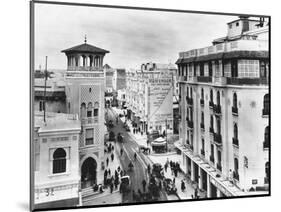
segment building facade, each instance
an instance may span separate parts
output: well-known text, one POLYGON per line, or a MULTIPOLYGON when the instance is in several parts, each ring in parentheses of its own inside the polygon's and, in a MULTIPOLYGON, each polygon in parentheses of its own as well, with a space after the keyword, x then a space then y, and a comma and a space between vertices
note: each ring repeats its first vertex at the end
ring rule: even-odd
POLYGON ((118 68, 114 70, 113 79, 112 78, 113 82, 113 90, 117 92, 119 90, 125 89, 126 87, 126 71, 127 70, 118 68))
POLYGON ((126 83, 127 87, 126 92, 126 104, 128 108, 128 117, 135 122, 140 131, 146 133, 155 130, 161 133, 166 132, 172 132, 173 128, 173 94, 174 86, 173 75, 175 68, 171 68, 167 65, 163 67, 159 65, 158 68, 156 64, 144 64, 141 66, 141 70, 129 70, 127 73, 126 83))
POLYGON ((34 198, 35 208, 40 208, 61 207, 74 206, 79 204, 79 190, 80 184, 79 161, 79 137, 81 130, 81 125, 77 115, 58 113, 46 113, 45 120, 44 119, 43 112, 35 112, 34 141, 34 154, 35 184, 35 200, 34 198))
POLYGON ((79 140, 79 155, 81 182, 82 189, 89 186, 102 183, 103 175, 101 171, 104 154, 104 136, 105 132, 104 117, 104 109, 105 101, 104 103, 105 83, 105 73, 103 69, 103 59, 106 53, 109 53, 109 51, 87 44, 85 39, 85 43, 62 51, 67 57, 66 86, 66 101, 68 113, 74 114, 78 114, 79 118, 81 121, 81 134, 79 140))
POLYGON ((213 41, 213 45, 205 48, 201 48, 179 53, 179 58, 177 62, 180 88, 179 92, 181 125, 180 130, 180 141, 175 144, 182 152, 183 159, 186 173, 198 184, 199 188, 206 191, 208 197, 235 196, 261 194, 268 194, 269 172, 269 91, 268 83, 269 77, 268 32, 268 24, 263 18, 257 20, 246 17, 239 17, 239 19, 229 23, 227 36, 213 41))

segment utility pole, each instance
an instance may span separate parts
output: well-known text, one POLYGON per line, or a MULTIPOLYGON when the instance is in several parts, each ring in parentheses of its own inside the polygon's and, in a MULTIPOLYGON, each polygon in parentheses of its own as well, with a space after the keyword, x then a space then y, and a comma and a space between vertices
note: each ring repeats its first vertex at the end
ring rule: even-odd
POLYGON ((44 116, 44 123, 46 123, 46 84, 48 75, 47 72, 47 61, 48 57, 46 56, 45 68, 44 75, 44 82, 45 80, 44 85, 44 98, 43 102, 44 116))

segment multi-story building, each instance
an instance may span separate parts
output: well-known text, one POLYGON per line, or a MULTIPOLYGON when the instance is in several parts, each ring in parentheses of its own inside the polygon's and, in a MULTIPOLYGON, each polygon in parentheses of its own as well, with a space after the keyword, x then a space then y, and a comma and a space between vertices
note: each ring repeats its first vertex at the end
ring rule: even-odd
POLYGON ((181 117, 180 140, 176 145, 182 152, 185 170, 184 170, 199 187, 207 192, 208 197, 251 195, 262 193, 268 195, 269 171, 269 90, 268 84, 269 74, 268 31, 268 23, 263 17, 259 20, 242 17, 227 24, 228 28, 227 36, 213 41, 213 45, 205 48, 201 48, 179 53, 179 57, 177 61, 180 89, 180 113, 181 117))
POLYGON ((81 177, 81 184, 82 188, 95 184, 100 184, 103 180, 103 174, 101 170, 104 156, 104 136, 105 132, 104 117, 104 111, 105 77, 105 73, 103 69, 103 59, 106 53, 109 53, 109 51, 87 44, 85 39, 85 43, 62 51, 66 54, 67 58, 66 85, 66 101, 68 113, 74 114, 78 114, 79 118, 81 121, 81 134, 79 140, 79 157, 81 177))
POLYGON ((113 90, 116 91, 121 90, 126 88, 126 70, 124 69, 118 68, 114 70, 113 79, 112 77, 113 83, 113 90))
POLYGON ((102 67, 104 67, 105 73, 105 91, 108 93, 112 93, 113 91, 113 78, 115 69, 114 69, 107 64, 106 64, 102 67))
POLYGON ((43 112, 35 112, 34 124, 34 165, 33 165, 35 173, 34 177, 35 193, 34 198, 35 208, 65 207, 70 206, 75 206, 79 204, 79 187, 80 183, 79 162, 79 137, 81 130, 81 124, 77 115, 69 114, 47 112, 45 116, 45 122, 43 112))
POLYGON ((126 81, 127 86, 126 93, 126 103, 128 107, 127 115, 129 119, 133 120, 134 122, 141 131, 145 133, 150 132, 153 130, 157 130, 161 133, 166 132, 170 132, 173 128, 173 93, 174 87, 173 76, 175 69, 169 65, 163 67, 159 65, 158 68, 156 64, 149 63, 141 65, 141 70, 131 70, 127 71, 126 81))
POLYGON ((35 78, 34 81, 34 109, 38 111, 43 111, 45 106, 46 111, 51 112, 62 113, 66 113, 66 104, 65 85, 65 81, 64 79, 56 78, 48 78, 46 81, 46 94, 45 91, 45 79, 43 78, 35 78))

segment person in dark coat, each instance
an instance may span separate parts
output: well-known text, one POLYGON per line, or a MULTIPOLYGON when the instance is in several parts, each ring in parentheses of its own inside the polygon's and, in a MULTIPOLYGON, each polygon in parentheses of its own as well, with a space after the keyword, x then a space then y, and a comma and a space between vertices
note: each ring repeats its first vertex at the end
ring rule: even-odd
POLYGON ((186 187, 185 186, 185 185, 184 181, 182 179, 181 184, 181 189, 183 193, 186 187))
POLYGON ((110 186, 110 193, 113 193, 113 183, 111 181, 110 186))
POLYGON ((164 168, 165 172, 167 172, 168 165, 169 164, 165 163, 164 168))
POLYGON ((194 193, 194 198, 197 199, 198 197, 198 189, 196 187, 194 193))
POLYGON ((175 184, 175 176, 173 179, 173 184, 175 184))
POLYGON ((143 179, 142 183, 143 189, 144 194, 146 191, 146 183, 145 179, 143 179))
POLYGON ((107 167, 109 163, 109 159, 107 157, 106 161, 107 167))
POLYGON ((123 153, 123 149, 120 150, 120 154, 122 157, 123 153))
POLYGON ((112 152, 111 157, 112 162, 114 159, 114 154, 112 152))
POLYGON ((178 175, 178 171, 175 167, 174 170, 175 177, 179 176, 178 175))
POLYGON ((147 168, 148 174, 150 174, 151 168, 150 164, 148 164, 147 168))
POLYGON ((112 170, 108 169, 108 175, 111 176, 111 171, 112 170))

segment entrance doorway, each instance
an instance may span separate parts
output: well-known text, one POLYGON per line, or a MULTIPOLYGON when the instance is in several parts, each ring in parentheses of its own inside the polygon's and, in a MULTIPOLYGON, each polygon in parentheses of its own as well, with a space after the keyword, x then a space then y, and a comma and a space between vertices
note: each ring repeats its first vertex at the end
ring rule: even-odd
POLYGON ((194 164, 194 179, 197 184, 199 183, 199 172, 198 165, 196 163, 192 163, 194 164))
POLYGON ((97 169, 97 165, 96 160, 92 159, 94 158, 88 157, 83 163, 81 169, 81 187, 84 188, 94 185, 96 182, 97 169))
POLYGON ((207 173, 202 169, 201 169, 202 187, 204 191, 207 191, 207 173))
POLYGON ((210 189, 211 191, 211 196, 212 198, 216 198, 217 196, 217 188, 211 183, 210 189))

